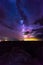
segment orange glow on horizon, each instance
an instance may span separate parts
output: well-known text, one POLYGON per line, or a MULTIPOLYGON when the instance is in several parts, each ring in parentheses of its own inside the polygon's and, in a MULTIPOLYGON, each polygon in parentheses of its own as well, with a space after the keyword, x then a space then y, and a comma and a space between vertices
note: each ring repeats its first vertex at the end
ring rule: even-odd
POLYGON ((40 41, 40 39, 36 38, 24 38, 24 41, 40 41))

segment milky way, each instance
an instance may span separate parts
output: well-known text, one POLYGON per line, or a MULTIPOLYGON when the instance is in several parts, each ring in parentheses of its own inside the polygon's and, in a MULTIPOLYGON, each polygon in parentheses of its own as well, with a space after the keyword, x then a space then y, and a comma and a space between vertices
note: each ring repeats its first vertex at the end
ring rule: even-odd
MULTIPOLYGON (((20 30, 22 29, 20 27, 22 25, 20 24, 20 20, 23 19, 25 25, 29 26, 30 24, 32 25, 32 24, 34 24, 35 20, 39 19, 41 17, 43 16, 43 0, 0 0, 0 23, 2 25, 2 28, 4 26, 10 29, 12 32, 15 32, 14 34, 17 32, 19 34, 20 30), (1 21, 3 21, 1 22, 1 21), (3 25, 4 24, 4 25, 3 25), (19 32, 18 32, 19 31, 19 32)), ((6 31, 8 31, 9 32, 6 28, 6 31)), ((12 35, 13 33, 10 32, 12 35)), ((1 29, 1 26, 0 26, 0 29, 1 29)), ((3 31, 3 28, 2 31, 3 31)), ((1 30, 0 30, 1 31, 1 30)), ((6 32, 5 32, 6 33, 6 32)))
POLYGON ((20 0, 19 2, 19 6, 22 10, 23 11, 24 11, 26 16, 28 16, 26 17, 30 19, 29 20, 32 24, 32 20, 33 21, 43 16, 43 0, 27 0, 23 1, 25 0, 20 0))
MULTIPOLYGON (((6 20, 10 21, 5 23, 12 25, 11 24, 15 23, 14 22, 14 21, 20 19, 20 17, 21 15, 16 3, 18 2, 18 4, 24 14, 24 16, 26 16, 28 20, 28 22, 29 22, 33 23, 31 22, 35 20, 38 18, 42 17, 43 15, 43 0, 19 0, 21 1, 17 0, 13 1, 11 0, 7 1, 9 0, 4 1, 6 0, 1 0, 3 1, 0 0, 1 5, 4 9, 6 14, 6 18, 7 16, 6 20)), ((23 17, 22 16, 22 18, 23 18, 23 17)))

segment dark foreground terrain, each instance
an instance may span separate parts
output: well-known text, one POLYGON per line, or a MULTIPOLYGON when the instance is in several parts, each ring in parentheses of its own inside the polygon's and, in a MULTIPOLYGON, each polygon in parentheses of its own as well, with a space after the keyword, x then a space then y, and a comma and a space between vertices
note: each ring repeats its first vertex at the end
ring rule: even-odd
POLYGON ((0 65, 43 65, 43 45, 39 44, 27 44, 23 43, 25 44, 18 44, 10 45, 6 45, 4 44, 5 45, 0 45, 0 65))

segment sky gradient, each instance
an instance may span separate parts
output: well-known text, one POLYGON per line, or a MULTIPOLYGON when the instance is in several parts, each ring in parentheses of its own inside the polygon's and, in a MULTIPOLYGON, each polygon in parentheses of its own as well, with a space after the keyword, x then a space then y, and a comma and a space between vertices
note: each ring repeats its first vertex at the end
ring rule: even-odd
MULTIPOLYGON (((3 31, 4 32, 4 30, 6 28, 5 33, 7 34, 6 31, 8 31, 8 33, 10 34, 10 33, 13 34, 12 32, 14 32, 15 35, 17 33, 19 34, 20 31, 21 31, 21 24, 20 21, 21 19, 23 19, 25 25, 33 25, 35 21, 43 16, 43 0, 0 0, 0 31, 3 31), (11 32, 10 31, 8 31, 8 29, 11 30, 11 32), (4 28, 4 29, 1 29, 1 28, 4 28)), ((9 35, 8 35, 9 36, 9 35)))

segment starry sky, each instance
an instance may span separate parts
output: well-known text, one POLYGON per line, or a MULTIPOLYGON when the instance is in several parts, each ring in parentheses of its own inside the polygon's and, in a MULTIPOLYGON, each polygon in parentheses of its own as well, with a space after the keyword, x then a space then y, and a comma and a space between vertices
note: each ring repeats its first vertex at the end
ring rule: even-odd
MULTIPOLYGON (((0 0, 0 10, 3 10, 3 12, 4 14, 2 14, 3 16, 2 18, 4 18, 5 22, 6 23, 12 26, 13 24, 15 24, 15 23, 19 23, 20 18, 22 17, 23 18, 24 17, 24 18, 27 18, 28 22, 25 21, 27 23, 29 22, 29 23, 33 23, 33 21, 43 16, 43 0, 0 0), (19 9, 21 9, 21 11, 23 15, 22 16, 19 9), (18 7, 17 5, 19 5, 19 8, 18 7), (16 19, 18 22, 16 22, 16 19), (4 16, 6 17, 4 18, 4 16), (23 15, 25 15, 23 16, 23 15), (16 3, 17 3, 17 4, 16 3)), ((0 12, 0 13, 2 13, 0 12)), ((1 15, 0 15, 1 16, 1 15)))
MULTIPOLYGON (((14 32, 16 33, 15 30, 18 31, 18 30, 20 27, 19 28, 20 24, 20 20, 23 19, 24 20, 24 24, 27 25, 33 24, 35 20, 36 20, 43 16, 43 0, 0 0, 0 31, 3 31, 5 29, 6 32, 7 31, 9 30, 6 28, 7 29, 4 28, 3 25, 6 27, 8 27, 10 29, 14 32), (2 26, 3 27, 4 29, 1 30, 2 26)), ((12 34, 11 31, 10 33, 12 34)), ((5 33, 5 32, 4 31, 4 33, 5 33)))
POLYGON ((20 1, 19 5, 20 4, 19 6, 23 12, 24 12, 27 17, 28 20, 29 18, 29 23, 32 23, 37 19, 43 16, 43 0, 20 0, 19 3, 20 1))

